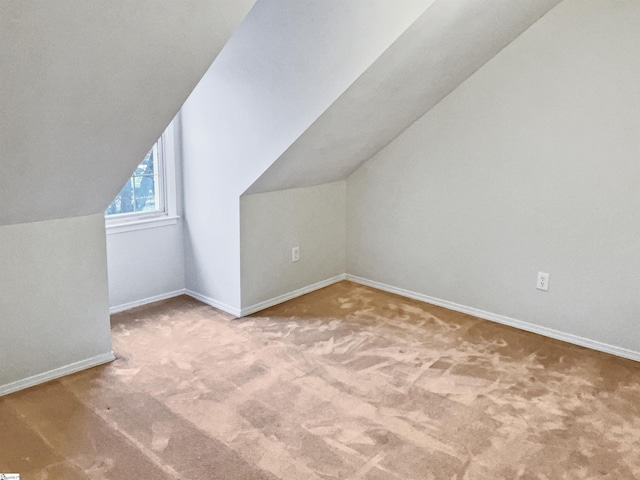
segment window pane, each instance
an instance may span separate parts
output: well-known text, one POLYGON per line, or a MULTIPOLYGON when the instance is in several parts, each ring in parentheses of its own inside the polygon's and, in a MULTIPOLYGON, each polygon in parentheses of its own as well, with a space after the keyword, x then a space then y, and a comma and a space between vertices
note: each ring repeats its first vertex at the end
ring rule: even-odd
POLYGON ((158 146, 156 144, 137 167, 135 172, 106 210, 104 215, 113 215, 131 213, 161 211, 165 208, 161 204, 160 198, 158 171, 159 171, 158 146))
POLYGON ((152 211, 156 210, 155 197, 155 185, 156 181, 154 175, 146 175, 139 177, 135 177, 134 187, 135 191, 135 205, 136 211, 152 211))
POLYGON ((134 212, 135 210, 133 194, 133 178, 130 178, 108 208, 105 214, 109 215, 134 212))

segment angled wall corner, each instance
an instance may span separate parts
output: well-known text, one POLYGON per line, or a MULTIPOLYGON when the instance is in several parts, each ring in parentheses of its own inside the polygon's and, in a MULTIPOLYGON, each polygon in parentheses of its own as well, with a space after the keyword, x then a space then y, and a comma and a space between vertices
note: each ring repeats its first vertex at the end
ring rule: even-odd
POLYGON ((348 178, 348 219, 347 272, 360 280, 491 319, 627 357, 640 359, 640 340, 636 334, 640 303, 637 278, 640 271, 640 197, 636 191, 640 172, 640 115, 640 58, 636 49, 640 42, 640 4, 633 2, 602 2, 595 0, 565 0, 474 74, 469 79, 348 178), (549 292, 535 290, 538 271, 550 273, 549 292))
MULTIPOLYGON (((332 276, 313 268, 306 270, 290 262, 290 248, 302 237, 310 233, 316 236, 318 244, 310 253, 324 257, 325 266, 342 257, 341 248, 328 247, 322 232, 332 231, 327 225, 320 229, 313 225, 313 215, 324 218, 313 198, 330 206, 340 195, 320 200, 321 192, 328 192, 436 104, 561 0, 547 0, 526 6, 499 0, 478 3, 473 0, 451 1, 428 2, 419 15, 415 15, 379 55, 298 136, 289 138, 287 149, 274 161, 266 163, 268 167, 243 193, 240 210, 242 311, 250 311, 288 296, 288 292, 300 292, 344 275, 344 269, 332 268, 332 276), (306 205, 309 220, 298 205, 306 205)), ((344 224, 341 214, 333 212, 334 228, 344 224)))
POLYGON ((241 246, 241 195, 412 22, 434 0, 406 0, 401 5, 384 0, 326 1, 304 0, 258 1, 182 108, 185 212, 185 263, 187 291, 198 298, 235 314, 242 311, 241 246))
POLYGON ((0 61, 0 172, 0 355, 0 394, 111 360, 104 211, 138 163, 165 128, 252 5, 254 0, 203 0, 132 2, 125 0, 76 2, 72 0, 7 0, 0 3, 0 44, 4 45, 0 61))

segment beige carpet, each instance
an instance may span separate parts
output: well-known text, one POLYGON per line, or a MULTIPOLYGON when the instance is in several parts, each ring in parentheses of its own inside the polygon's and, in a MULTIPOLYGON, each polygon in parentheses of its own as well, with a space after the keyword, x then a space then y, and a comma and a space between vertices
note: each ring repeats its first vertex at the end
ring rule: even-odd
POLYGON ((21 472, 21 479, 341 479, 483 479, 640 479, 640 365, 347 282, 343 282, 238 321, 185 296, 113 316, 113 343, 118 361, 0 399, 0 472, 21 472))

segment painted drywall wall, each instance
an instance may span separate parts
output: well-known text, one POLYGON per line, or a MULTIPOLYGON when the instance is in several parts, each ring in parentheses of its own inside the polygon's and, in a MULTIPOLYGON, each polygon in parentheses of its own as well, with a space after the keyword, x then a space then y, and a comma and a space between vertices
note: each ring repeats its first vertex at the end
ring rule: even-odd
POLYGON ((640 313, 639 277, 640 267, 640 198, 637 187, 640 181, 640 82, 640 29, 640 3, 627 1, 565 0, 516 40, 348 179, 348 273, 371 280, 640 353, 637 324, 640 313), (535 289, 537 271, 550 272, 550 287, 547 293, 535 289))
POLYGON ((107 274, 104 220, 101 214, 89 216, 0 227, 0 392, 9 387, 14 382, 26 382, 29 378, 79 363, 102 361, 110 355, 110 330, 107 297, 107 274))
POLYGON ((539 0, 532 2, 505 0, 441 0, 434 2, 307 130, 247 189, 248 194, 314 185, 343 179, 397 136, 560 1, 556 0, 539 0))
POLYGON ((327 1, 303 0, 260 0, 252 9, 182 108, 185 197, 185 261, 187 289, 203 300, 229 310, 239 310, 241 305, 240 252, 240 195, 434 0, 406 0, 401 3, 382 0, 327 1))
POLYGON ((0 4, 0 43, 3 47, 0 57, 0 171, 0 217, 0 225, 86 215, 103 211, 115 196, 134 168, 168 124, 252 5, 254 0, 143 0, 132 2, 128 0, 88 0, 80 2, 72 0, 3 0, 0 4))
POLYGON ((109 307, 115 311, 119 311, 173 295, 184 290, 185 286, 184 273, 183 234, 182 224, 179 220, 176 224, 107 235, 107 249, 109 284, 109 307))
POLYGON ((167 200, 167 214, 160 219, 172 219, 174 223, 163 222, 156 224, 151 223, 152 228, 147 228, 132 230, 117 227, 111 228, 107 222, 107 248, 109 291, 109 304, 111 311, 121 311, 135 306, 170 297, 183 292, 185 287, 184 247, 182 171, 180 119, 178 115, 164 133, 164 147, 165 169, 167 174, 165 188, 167 200))
POLYGON ((261 303, 345 273, 346 212, 346 182, 342 181, 318 186, 245 196, 241 197, 242 308, 247 309, 261 303), (292 247, 300 247, 300 259, 292 263, 292 247))

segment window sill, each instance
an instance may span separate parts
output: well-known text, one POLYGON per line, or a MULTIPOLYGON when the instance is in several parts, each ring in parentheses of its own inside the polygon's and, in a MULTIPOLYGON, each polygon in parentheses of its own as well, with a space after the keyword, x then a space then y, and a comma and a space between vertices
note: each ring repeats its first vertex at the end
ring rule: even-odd
POLYGON ((140 230, 167 226, 176 225, 181 217, 173 215, 175 216, 162 215, 149 218, 137 219, 138 220, 121 221, 106 219, 106 231, 107 235, 123 233, 140 230))

